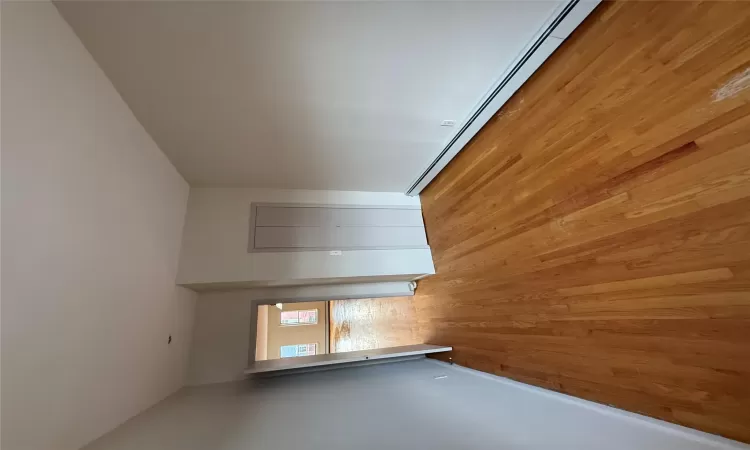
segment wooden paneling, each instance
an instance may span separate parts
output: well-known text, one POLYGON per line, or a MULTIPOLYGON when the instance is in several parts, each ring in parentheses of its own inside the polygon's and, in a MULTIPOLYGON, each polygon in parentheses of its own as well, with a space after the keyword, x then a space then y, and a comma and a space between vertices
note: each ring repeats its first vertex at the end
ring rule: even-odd
POLYGON ((330 301, 330 348, 332 353, 385 348, 416 344, 420 343, 414 313, 414 305, 411 297, 393 297, 391 298, 382 298, 330 301))
POLYGON ((750 88, 750 26, 750 2, 616 2, 603 4, 503 108, 422 194, 423 212, 438 274, 419 282, 415 301, 419 330, 425 343, 455 346, 451 356, 459 364, 744 441, 750 441, 750 88))

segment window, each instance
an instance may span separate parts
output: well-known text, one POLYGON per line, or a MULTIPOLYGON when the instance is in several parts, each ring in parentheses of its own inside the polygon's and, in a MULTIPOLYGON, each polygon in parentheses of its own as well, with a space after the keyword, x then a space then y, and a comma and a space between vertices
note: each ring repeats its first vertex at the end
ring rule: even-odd
POLYGON ((303 325, 318 324, 318 309, 313 310, 281 311, 280 318, 281 325, 303 325))
POLYGON ((280 347, 280 357, 283 358, 307 356, 317 355, 317 343, 312 343, 310 344, 286 345, 280 347))

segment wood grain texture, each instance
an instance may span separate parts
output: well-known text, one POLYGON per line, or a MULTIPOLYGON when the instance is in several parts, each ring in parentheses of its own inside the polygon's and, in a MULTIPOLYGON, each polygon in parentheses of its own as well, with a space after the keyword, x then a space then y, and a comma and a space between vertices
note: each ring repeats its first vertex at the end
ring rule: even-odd
POLYGON ((330 348, 332 353, 387 348, 415 344, 420 344, 412 297, 381 298, 330 301, 330 348))
POLYGON ((427 343, 453 346, 452 359, 463 365, 750 443, 750 89, 743 89, 742 78, 750 66, 750 2, 619 2, 602 4, 544 66, 532 77, 422 194, 423 212, 438 274, 419 282, 415 302, 420 338, 427 343))

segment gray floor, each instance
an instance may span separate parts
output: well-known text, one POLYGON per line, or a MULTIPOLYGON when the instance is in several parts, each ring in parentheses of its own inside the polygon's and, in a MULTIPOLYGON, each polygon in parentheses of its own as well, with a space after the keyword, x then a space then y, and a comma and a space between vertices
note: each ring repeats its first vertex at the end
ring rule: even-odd
POLYGON ((669 426, 610 409, 591 405, 537 389, 428 360, 421 360, 345 369, 186 389, 126 423, 88 446, 86 450, 246 450, 313 449, 317 450, 382 449, 577 449, 636 449, 640 450, 750 448, 690 430, 669 426))

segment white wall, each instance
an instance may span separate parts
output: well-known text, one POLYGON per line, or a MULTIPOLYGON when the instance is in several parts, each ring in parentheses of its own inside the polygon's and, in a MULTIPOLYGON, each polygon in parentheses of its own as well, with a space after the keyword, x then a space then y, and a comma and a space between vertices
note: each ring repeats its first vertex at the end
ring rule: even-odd
POLYGON ((59 6, 144 124, 190 182, 196 185, 251 186, 404 192, 417 175, 434 159, 493 85, 562 1, 392 1, 388 2, 256 1, 59 1, 59 6), (440 127, 446 118, 457 121, 456 127, 440 127))
POLYGON ((750 447, 711 435, 493 376, 429 360, 421 360, 286 376, 261 380, 254 384, 240 383, 191 388, 164 402, 89 446, 86 450, 245 450, 305 449, 314 450, 384 449, 477 450, 503 449, 526 450, 679 450, 746 449, 750 447))
POLYGON ((2 450, 75 450, 175 391, 183 384, 191 336, 195 294, 174 285, 189 187, 144 130, 52 4, 47 2, 2 2, 2 450))
POLYGON ((178 284, 257 282, 272 281, 278 285, 330 278, 365 277, 390 277, 404 275, 403 279, 411 279, 414 275, 435 273, 430 249, 345 251, 341 256, 331 256, 325 251, 267 253, 248 253, 250 206, 251 202, 368 205, 419 205, 419 198, 396 193, 228 188, 191 188, 182 247, 178 280, 178 284))
POLYGON ((273 303, 280 301, 326 300, 348 298, 397 296, 412 295, 406 282, 386 283, 272 288, 262 288, 225 292, 201 292, 197 302, 188 380, 188 384, 195 385, 225 382, 244 378, 243 372, 255 350, 255 340, 256 326, 254 311, 260 302, 273 303))

